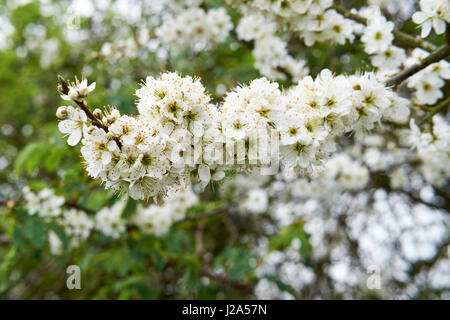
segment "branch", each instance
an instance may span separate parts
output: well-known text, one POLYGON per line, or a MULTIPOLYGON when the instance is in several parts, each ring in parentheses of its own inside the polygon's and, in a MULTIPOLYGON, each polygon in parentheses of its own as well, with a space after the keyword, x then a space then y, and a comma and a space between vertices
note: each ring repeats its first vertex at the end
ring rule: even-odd
POLYGON ((90 214, 95 214, 96 212, 95 210, 85 207, 76 203, 77 202, 66 201, 63 205, 69 208, 72 208, 80 210, 90 214))
MULTIPOLYGON (((99 128, 103 129, 106 132, 108 132, 108 127, 104 125, 94 116, 89 107, 84 100, 73 100, 86 114, 91 120, 93 124, 99 128)), ((69 91, 69 86, 68 88, 67 82, 62 76, 58 75, 59 84, 58 89, 63 94, 67 95, 69 91)))
POLYGON ((428 66, 445 58, 450 55, 450 44, 445 44, 440 47, 422 60, 422 63, 414 65, 402 71, 393 77, 386 81, 386 86, 396 86, 411 76, 427 67, 428 66))
POLYGON ((246 283, 238 281, 233 280, 221 275, 209 272, 205 267, 201 272, 202 275, 215 281, 222 284, 232 290, 239 292, 245 297, 249 295, 253 294, 252 286, 246 283))
MULTIPOLYGON (((73 100, 86 114, 88 117, 92 122, 92 124, 99 128, 103 129, 106 133, 110 129, 102 123, 98 118, 94 116, 89 107, 84 99, 80 99, 82 100, 73 100)), ((69 91, 69 87, 66 80, 60 75, 58 75, 59 84, 57 88, 62 93, 66 95, 67 95, 69 91)), ((114 138, 119 148, 121 148, 122 144, 118 138, 114 138)))
MULTIPOLYGON (((394 42, 397 46, 405 48, 414 47, 418 47, 430 52, 436 49, 436 46, 428 42, 412 36, 398 30, 393 31, 394 38, 394 42)), ((334 4, 331 8, 335 9, 335 10, 341 14, 346 18, 350 19, 362 24, 367 25, 368 23, 367 19, 357 14, 351 12, 338 4, 334 4)))
POLYGON ((213 216, 217 216, 228 211, 229 208, 227 207, 218 207, 204 214, 195 216, 186 217, 185 219, 176 222, 172 225, 176 225, 184 222, 191 221, 200 221, 208 218, 213 216))
POLYGON ((430 113, 425 116, 419 123, 419 125, 420 125, 428 121, 436 114, 450 105, 450 96, 449 96, 434 107, 433 108, 430 113))
POLYGON ((0 245, 6 244, 10 244, 11 240, 10 239, 6 234, 2 234, 1 236, 0 234, 0 245))

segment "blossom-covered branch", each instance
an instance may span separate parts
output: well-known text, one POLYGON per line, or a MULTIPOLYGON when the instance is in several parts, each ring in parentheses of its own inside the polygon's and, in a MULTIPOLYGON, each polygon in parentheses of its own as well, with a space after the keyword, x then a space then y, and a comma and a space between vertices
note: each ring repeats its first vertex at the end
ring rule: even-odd
MULTIPOLYGON (((393 30, 394 39, 394 43, 399 46, 408 48, 413 47, 418 47, 430 52, 435 50, 436 46, 424 40, 419 39, 398 30, 393 30)), ((366 18, 350 11, 338 4, 335 4, 331 7, 341 14, 345 17, 353 20, 364 25, 369 24, 366 18)))
POLYGON ((443 59, 450 55, 450 44, 444 44, 436 50, 422 60, 420 64, 416 64, 402 71, 387 81, 385 85, 391 86, 395 86, 399 84, 411 76, 417 73, 432 64, 438 62, 443 59))
MULTIPOLYGON (((83 95, 79 95, 78 91, 76 87, 70 87, 65 79, 60 75, 58 75, 59 84, 58 89, 63 95, 67 97, 65 100, 67 99, 73 100, 86 114, 95 126, 99 127, 107 132, 108 128, 97 119, 91 111, 85 100, 83 98, 89 91, 86 93, 84 93, 86 91, 84 87, 87 87, 87 79, 82 79, 82 85, 85 86, 80 90, 83 90, 83 95), (86 84, 83 84, 83 81, 86 81, 86 84)), ((95 88, 95 86, 91 89, 95 88)))

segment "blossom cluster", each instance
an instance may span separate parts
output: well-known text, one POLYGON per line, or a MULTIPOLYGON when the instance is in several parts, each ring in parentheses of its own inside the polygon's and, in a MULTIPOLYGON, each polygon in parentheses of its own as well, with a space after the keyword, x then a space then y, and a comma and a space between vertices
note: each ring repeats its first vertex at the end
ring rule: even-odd
MULTIPOLYGON (((416 99, 419 104, 431 105, 436 103, 439 99, 443 97, 443 93, 441 89, 445 86, 445 80, 450 79, 450 63, 445 60, 438 61, 440 62, 432 64, 410 77, 407 81, 407 86, 410 88, 415 90, 414 93, 416 99)), ((412 52, 410 57, 404 63, 407 68, 413 65, 418 64, 429 55, 429 53, 419 48, 415 48, 412 52)))
MULTIPOLYGON (((37 214, 48 221, 55 221, 63 227, 71 241, 71 245, 75 247, 82 241, 88 238, 94 226, 94 222, 84 211, 74 208, 67 210, 64 209, 65 199, 63 196, 57 196, 53 189, 46 188, 36 193, 27 186, 23 188, 23 193, 28 213, 33 215, 37 214)), ((49 238, 50 244, 53 252, 59 252, 62 248, 61 242, 53 232, 49 232, 49 238)))
POLYGON ((231 20, 224 8, 212 9, 205 12, 202 8, 193 7, 183 11, 175 17, 171 19, 167 19, 155 32, 162 44, 176 50, 191 49, 194 51, 199 51, 207 47, 224 41, 232 28, 231 20))
MULTIPOLYGON (((264 229, 275 237, 286 227, 294 226, 298 229, 301 220, 303 229, 309 236, 308 241, 295 237, 288 248, 283 250, 273 250, 270 239, 259 237, 253 252, 262 259, 255 272, 260 279, 255 288, 256 297, 265 299, 272 298, 292 299, 288 292, 282 292, 272 283, 267 275, 276 276, 292 286, 300 294, 307 294, 301 290, 308 291, 309 285, 319 282, 316 270, 311 268, 311 261, 328 261, 324 271, 330 279, 337 283, 337 290, 343 294, 360 284, 360 279, 366 279, 366 268, 374 264, 382 268, 385 279, 394 279, 407 282, 409 269, 412 263, 433 258, 441 244, 445 242, 449 220, 444 210, 437 210, 420 204, 410 203, 408 199, 402 196, 402 192, 411 192, 411 188, 423 188, 424 184, 416 181, 403 191, 388 193, 382 188, 372 188, 368 165, 356 160, 361 155, 351 156, 354 152, 352 145, 341 153, 333 155, 319 176, 314 179, 291 177, 285 173, 272 177, 263 177, 255 175, 240 175, 235 181, 231 180, 223 185, 224 191, 231 191, 233 200, 237 202, 241 211, 269 215, 274 224, 264 229), (306 259, 301 249, 309 242, 314 249, 306 259), (371 191, 363 191, 368 184, 371 191), (356 248, 357 252, 352 255, 352 248, 356 248), (361 268, 353 266, 361 264, 361 268)), ((438 275, 446 277, 447 271, 442 270, 442 266, 435 266, 432 273, 433 278, 438 275)), ((433 285, 439 286, 446 282, 433 281, 433 285)), ((367 144, 376 145, 377 141, 367 141, 367 144)), ((388 294, 398 295, 398 292, 388 294)))
MULTIPOLYGON (((191 176, 197 177, 203 188, 212 180, 223 180, 226 171, 238 172, 259 170, 273 159, 273 151, 279 151, 276 156, 281 165, 301 174, 313 174, 322 167, 325 160, 335 149, 335 138, 346 132, 354 131, 360 135, 372 129, 381 119, 386 110, 404 106, 398 96, 385 86, 371 73, 348 76, 335 76, 328 70, 323 70, 317 78, 305 77, 294 88, 281 92, 278 83, 262 78, 254 80, 248 85, 239 87, 227 94, 221 106, 213 105, 199 80, 188 77, 181 77, 175 73, 166 73, 157 78, 149 77, 136 93, 139 116, 135 117, 120 114, 116 108, 106 111, 95 110, 94 115, 102 125, 87 125, 85 111, 64 106, 57 110, 58 117, 69 117, 58 124, 61 132, 68 135, 70 144, 76 144, 82 136, 82 154, 88 174, 104 183, 106 188, 128 194, 134 199, 156 198, 189 185, 191 176), (268 142, 275 132, 279 140, 268 142), (233 154, 236 146, 237 155, 233 154)), ((88 84, 79 83, 72 86, 69 91, 78 92, 88 84)))
POLYGON ((441 186, 445 184, 450 176, 450 160, 449 156, 450 152, 450 127, 448 122, 437 114, 433 118, 432 132, 422 132, 415 123, 412 118, 410 122, 410 129, 404 129, 403 134, 404 142, 409 146, 417 150, 417 156, 420 160, 421 164, 419 169, 426 181, 434 185, 441 186))
POLYGON ((298 80, 302 78, 310 72, 304 60, 294 58, 287 52, 287 43, 276 34, 278 27, 276 22, 265 17, 260 13, 250 13, 240 19, 239 24, 236 30, 238 38, 245 41, 253 41, 253 48, 252 52, 255 59, 255 67, 259 70, 261 74, 272 79, 283 79, 287 76, 281 72, 280 68, 288 72, 293 79, 298 80))
POLYGON ((369 170, 365 165, 353 159, 346 153, 337 153, 330 158, 321 172, 313 179, 306 177, 299 177, 291 174, 288 170, 284 170, 270 180, 270 177, 257 178, 255 175, 242 175, 233 180, 227 182, 222 186, 223 190, 235 190, 236 195, 241 195, 237 200, 242 211, 257 214, 266 213, 274 208, 269 208, 274 196, 283 191, 287 194, 289 194, 291 199, 305 200, 313 198, 321 199, 321 201, 332 202, 335 200, 334 196, 346 191, 350 191, 359 190, 365 187, 369 181, 369 170), (254 187, 249 189, 249 181, 253 181, 254 187))
POLYGON ((64 197, 59 196, 55 195, 54 190, 46 188, 43 189, 37 193, 32 192, 29 187, 24 187, 23 192, 26 203, 27 201, 27 206, 31 215, 37 214, 42 217, 47 218, 56 217, 60 216, 61 212, 61 207, 65 201, 64 197))
POLYGON ((288 26, 294 31, 299 32, 301 37, 307 46, 311 46, 318 41, 333 41, 337 43, 343 44, 348 40, 352 42, 354 38, 353 31, 353 22, 345 18, 334 10, 330 8, 333 2, 332 0, 321 0, 313 1, 309 0, 303 1, 284 1, 280 0, 274 1, 258 0, 254 0, 242 6, 241 10, 250 12, 259 11, 263 15, 267 16, 271 19, 275 19, 282 20, 282 26, 288 26))
MULTIPOLYGON (((67 204, 64 197, 55 195, 55 191, 49 188, 43 189, 37 193, 33 191, 28 187, 24 187, 23 192, 27 211, 32 215, 37 214, 42 217, 48 222, 53 221, 62 226, 70 240, 70 247, 76 247, 88 239, 95 230, 106 236, 117 238, 130 227, 134 226, 140 229, 143 233, 158 236, 166 234, 173 223, 183 220, 186 216, 186 210, 198 203, 198 198, 191 188, 172 193, 165 197, 162 205, 151 205, 147 206, 139 205, 135 214, 131 217, 127 219, 122 217, 126 202, 122 199, 110 207, 105 207, 100 210, 92 217, 82 209, 72 207, 70 204, 67 204)), ((63 245, 60 238, 52 231, 49 234, 49 242, 52 253, 62 253, 63 245)))
POLYGON ((142 232, 159 236, 167 233, 172 225, 177 222, 181 221, 186 218, 186 213, 187 209, 193 206, 198 202, 198 198, 194 192, 190 189, 187 189, 180 192, 172 193, 167 196, 163 205, 160 206, 156 205, 151 205, 147 207, 141 207, 133 218, 133 222, 142 232))

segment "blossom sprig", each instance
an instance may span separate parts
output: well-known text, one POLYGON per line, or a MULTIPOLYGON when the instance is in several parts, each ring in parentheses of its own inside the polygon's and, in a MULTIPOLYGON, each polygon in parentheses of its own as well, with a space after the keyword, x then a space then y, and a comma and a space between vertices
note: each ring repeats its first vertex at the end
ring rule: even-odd
POLYGON ((81 139, 83 145, 81 151, 88 175, 103 182, 105 187, 141 200, 163 197, 169 193, 186 188, 194 177, 202 189, 211 182, 223 180, 227 171, 234 172, 261 170, 268 163, 267 154, 261 151, 260 133, 275 133, 279 142, 263 140, 263 146, 275 149, 278 142, 280 146, 277 156, 280 165, 301 175, 310 175, 320 171, 325 161, 335 150, 335 138, 346 132, 355 131, 358 135, 374 128, 388 109, 391 116, 396 108, 405 109, 402 100, 371 73, 348 76, 335 76, 328 70, 323 70, 317 78, 305 77, 294 87, 281 92, 278 83, 262 78, 253 80, 249 85, 238 87, 226 95, 222 105, 214 105, 198 78, 182 77, 175 73, 164 73, 159 78, 149 77, 136 92, 138 116, 121 115, 117 109, 111 108, 107 113, 96 110, 92 114, 83 100, 74 101, 80 106, 79 110, 67 107, 56 113, 65 114, 70 118, 59 123, 60 131, 69 135, 69 144, 74 145, 81 139), (93 125, 86 127, 83 113, 86 108, 93 125))
MULTIPOLYGON (((70 84, 68 80, 67 82, 62 76, 58 75, 59 85, 58 83, 57 89, 61 94, 61 98, 64 100, 71 100, 75 102, 78 107, 77 109, 67 106, 62 106, 57 109, 56 116, 60 119, 68 119, 61 122, 60 121, 59 128, 61 132, 68 135, 70 140, 69 144, 73 146, 79 143, 82 137, 81 133, 88 130, 88 126, 87 117, 91 121, 92 125, 102 130, 106 133, 109 131, 109 123, 115 120, 114 116, 117 114, 113 112, 105 116, 100 109, 95 109, 93 113, 84 99, 89 93, 95 89, 95 82, 90 85, 89 86, 87 80, 83 75, 81 83, 75 76, 75 83, 70 84), (71 91, 76 93, 69 94, 71 91)), ((121 148, 121 142, 113 137, 116 142, 117 147, 121 148)), ((91 127, 89 130, 93 130, 91 127)))
POLYGON ((94 90, 96 85, 95 81, 89 85, 88 84, 88 80, 83 73, 81 82, 75 75, 75 82, 70 83, 67 87, 68 90, 64 90, 67 88, 63 88, 64 92, 61 96, 62 99, 67 100, 71 100, 78 101, 83 99, 88 96, 88 94, 94 90))

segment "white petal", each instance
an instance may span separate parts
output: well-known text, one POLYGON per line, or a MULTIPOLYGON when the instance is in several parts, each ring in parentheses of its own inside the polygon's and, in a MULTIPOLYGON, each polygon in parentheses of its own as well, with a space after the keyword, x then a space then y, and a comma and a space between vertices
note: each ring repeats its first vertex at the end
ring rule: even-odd
POLYGON ((67 141, 70 146, 74 146, 78 144, 78 143, 81 139, 82 135, 82 133, 80 129, 79 129, 72 131, 72 132, 69 137, 67 141))
POLYGON ((430 22, 429 20, 425 22, 422 26, 422 28, 421 37, 424 38, 428 36, 431 30, 432 26, 431 20, 430 22))
POLYGON ((112 157, 110 152, 108 152, 104 151, 102 154, 102 163, 105 165, 109 164, 111 160, 112 157))
POLYGON ((135 200, 143 200, 145 195, 144 196, 144 191, 141 185, 139 184, 133 183, 135 184, 131 184, 129 188, 129 196, 135 200))
POLYGON ((423 12, 419 11, 417 12, 415 12, 412 17, 413 22, 417 24, 421 24, 426 20, 426 16, 423 12))
POLYGON ((438 34, 443 34, 446 30, 446 24, 443 20, 434 18, 436 19, 433 19, 433 27, 437 35, 438 34))
POLYGON ((121 173, 121 168, 119 164, 117 164, 111 171, 110 169, 109 175, 108 175, 111 180, 114 181, 118 179, 120 177, 121 173))
POLYGON ((87 121, 87 117, 84 111, 83 110, 79 110, 79 116, 82 121, 85 122, 87 121))
POLYGON ((90 169, 92 169, 89 172, 92 177, 95 178, 98 176, 101 171, 103 167, 101 162, 97 161, 98 162, 93 163, 90 169))
POLYGON ((108 142, 107 146, 108 150, 113 151, 115 151, 117 148, 118 147, 116 141, 112 140, 108 142))
POLYGON ((132 137, 125 135, 123 137, 122 135, 122 140, 124 144, 129 145, 131 145, 135 143, 135 139, 132 137))
POLYGON ((212 176, 212 180, 217 181, 222 180, 225 176, 225 172, 223 171, 219 171, 217 172, 212 176))
POLYGON ((94 82, 92 83, 90 83, 92 84, 88 86, 88 88, 89 92, 93 91, 95 89, 96 85, 96 83, 94 82))
POLYGON ((210 181, 211 177, 211 175, 209 167, 207 165, 201 164, 198 169, 199 178, 204 182, 208 183, 210 181))
POLYGON ((72 120, 68 119, 69 120, 65 120, 58 123, 58 128, 61 133, 66 134, 70 133, 74 130, 75 126, 75 124, 72 120))

